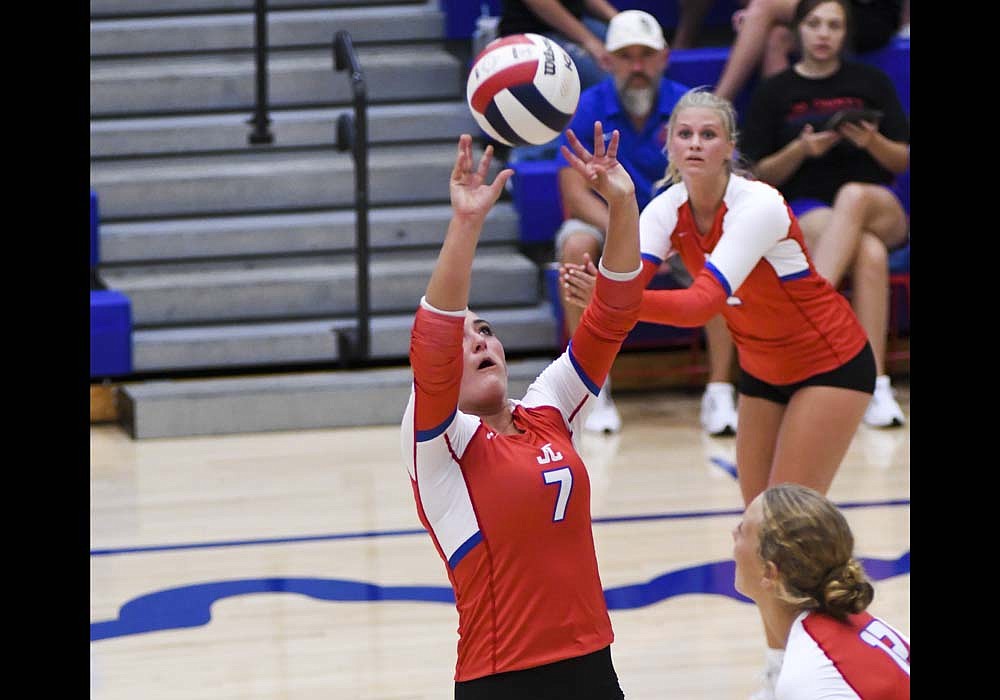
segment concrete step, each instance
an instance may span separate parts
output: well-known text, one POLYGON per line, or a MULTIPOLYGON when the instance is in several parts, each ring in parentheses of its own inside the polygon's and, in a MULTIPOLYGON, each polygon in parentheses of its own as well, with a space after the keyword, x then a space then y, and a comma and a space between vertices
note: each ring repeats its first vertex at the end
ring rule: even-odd
MULTIPOLYGON (((253 52, 236 54, 131 59, 117 58, 91 60, 90 75, 90 118, 151 114, 171 114, 244 110, 251 114, 256 100, 256 70, 253 52)), ((438 45, 358 47, 357 54, 366 82, 368 99, 372 104, 420 100, 457 100, 464 95, 465 70, 458 58, 439 46, 438 45)), ((268 96, 270 106, 301 108, 351 104, 352 90, 347 71, 335 71, 332 49, 277 51, 270 54, 268 62, 268 96)))
MULTIPOLYGON (((325 256, 294 259, 266 259, 227 263, 217 262, 101 269, 98 276, 107 287, 125 294, 130 300, 134 328, 202 323, 225 323, 258 320, 290 320, 354 314, 356 310, 356 265, 352 256, 325 256)), ((475 306, 520 306, 537 304, 540 297, 540 272, 533 262, 511 247, 481 250, 473 263, 471 304, 475 306)), ((374 254, 369 267, 370 309, 377 314, 411 311, 424 291, 437 257, 435 251, 422 254, 374 254)))
MULTIPOLYGON (((134 439, 174 437, 399 424, 411 389, 413 375, 408 367, 367 370, 354 370, 218 379, 151 381, 124 385, 119 393, 119 414, 124 427, 134 439)), ((521 397, 531 382, 552 359, 542 358, 509 362, 509 396, 521 397)))
MULTIPOLYGON (((139 330, 132 335, 133 370, 138 373, 175 372, 189 370, 224 370, 238 368, 340 362, 337 333, 357 328, 356 320, 327 318, 313 321, 234 324, 139 330)), ((507 353, 551 352, 555 350, 557 339, 555 316, 549 302, 543 302, 535 306, 520 308, 475 308, 476 312, 491 321, 503 340, 507 353)), ((412 311, 404 314, 371 317, 369 325, 369 358, 381 361, 406 361, 413 316, 412 311)))
MULTIPOLYGON (((247 113, 120 119, 98 119, 90 122, 90 154, 93 159, 141 155, 147 156, 232 151, 259 151, 262 147, 248 145, 248 136, 253 130, 247 113)), ((455 139, 461 133, 478 134, 478 128, 464 100, 457 101, 370 106, 366 112, 369 144, 455 139)), ((291 110, 270 110, 269 115, 274 147, 336 147, 336 125, 340 114, 354 115, 353 106, 327 109, 291 110)))
MULTIPOLYGON (((100 226, 99 253, 102 265, 181 260, 196 258, 226 258, 252 256, 342 252, 353 251, 356 246, 356 217, 353 210, 285 214, 109 223, 100 226)), ((373 251, 439 245, 443 239, 452 211, 449 205, 424 206, 373 209, 368 212, 369 246, 373 251)), ((519 242, 518 215, 511 202, 499 202, 488 214, 480 240, 481 245, 504 243, 515 245, 519 242)))
MULTIPOLYGON (((102 223, 125 219, 238 214, 285 211, 307 208, 353 208, 355 203, 355 164, 350 153, 326 150, 299 152, 264 152, 91 163, 90 184, 99 197, 102 223)), ((448 184, 455 157, 454 143, 434 145, 371 147, 368 154, 369 205, 373 207, 391 205, 440 203, 449 201, 448 184)), ((495 160, 492 165, 493 173, 498 170, 495 160)))
MULTIPOLYGON (((353 7, 267 12, 267 44, 271 49, 313 46, 331 47, 336 31, 347 31, 356 47, 369 42, 384 43, 398 41, 429 41, 442 40, 444 36, 444 13, 440 9, 426 4, 422 5, 353 7)), ((200 15, 147 18, 92 20, 90 26, 90 57, 124 55, 146 55, 183 52, 188 53, 251 49, 255 48, 255 13, 249 11, 236 14, 200 15)))
MULTIPOLYGON (((90 18, 102 18, 236 12, 254 11, 256 0, 90 0, 90 18)), ((315 8, 349 6, 411 5, 436 4, 436 0, 267 0, 268 10, 309 7, 315 8)))

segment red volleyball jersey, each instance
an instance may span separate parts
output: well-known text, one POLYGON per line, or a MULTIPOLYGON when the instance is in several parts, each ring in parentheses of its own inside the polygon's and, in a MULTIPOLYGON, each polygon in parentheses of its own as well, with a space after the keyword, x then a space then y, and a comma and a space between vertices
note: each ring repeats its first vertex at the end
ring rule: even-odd
POLYGON ((611 275, 602 269, 596 293, 567 349, 540 374, 520 401, 510 401, 514 423, 523 433, 512 435, 494 433, 479 417, 458 411, 465 312, 440 312, 422 300, 412 329, 410 357, 415 381, 402 423, 402 445, 420 520, 431 536, 454 589, 459 620, 455 681, 464 681, 501 672, 529 668, 598 651, 614 640, 599 573, 591 526, 589 477, 573 443, 573 434, 591 408, 624 338, 635 323, 642 291, 639 270, 625 275, 611 275))
POLYGON ((679 253, 694 281, 689 289, 668 292, 646 291, 639 320, 682 326, 700 326, 721 310, 737 348, 740 366, 756 377, 773 384, 790 384, 838 367, 855 356, 868 340, 848 301, 816 272, 805 246, 799 224, 779 192, 766 183, 751 180, 731 174, 723 200, 709 232, 702 236, 696 227, 684 183, 675 184, 652 200, 640 215, 641 247, 648 280, 670 254, 679 253))
POLYGON ((882 620, 866 612, 848 616, 847 622, 840 622, 825 614, 805 611, 796 619, 791 629, 776 687, 776 700, 910 700, 910 643, 908 638, 882 620))

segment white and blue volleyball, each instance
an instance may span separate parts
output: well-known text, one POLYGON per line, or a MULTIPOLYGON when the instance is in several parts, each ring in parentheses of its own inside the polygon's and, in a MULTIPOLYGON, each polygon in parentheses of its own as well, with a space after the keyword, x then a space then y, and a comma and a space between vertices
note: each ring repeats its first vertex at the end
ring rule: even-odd
POLYGON ((499 38, 487 45, 473 63, 467 82, 467 102, 476 121, 482 130, 494 140, 511 146, 540 145, 554 140, 570 123, 578 105, 580 93, 580 80, 574 61, 563 48, 549 38, 534 33, 525 33, 499 38))

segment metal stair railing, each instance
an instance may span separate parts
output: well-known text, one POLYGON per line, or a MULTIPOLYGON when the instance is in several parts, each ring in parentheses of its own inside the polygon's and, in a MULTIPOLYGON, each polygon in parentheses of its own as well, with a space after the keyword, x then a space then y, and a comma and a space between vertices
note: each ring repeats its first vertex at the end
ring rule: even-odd
POLYGON ((356 329, 346 329, 338 334, 338 349, 342 364, 346 366, 355 365, 368 359, 370 346, 369 249, 368 145, 367 126, 367 93, 365 79, 348 32, 340 29, 334 36, 333 47, 335 71, 349 70, 348 77, 351 83, 354 114, 345 112, 339 115, 336 127, 337 149, 341 151, 351 150, 355 166, 356 259, 357 269, 357 320, 356 329))
POLYGON ((273 143, 273 135, 269 128, 270 122, 268 111, 268 81, 267 54, 268 50, 267 29, 267 0, 255 0, 255 42, 256 94, 254 115, 247 121, 254 127, 248 136, 248 142, 252 145, 269 144, 273 143))

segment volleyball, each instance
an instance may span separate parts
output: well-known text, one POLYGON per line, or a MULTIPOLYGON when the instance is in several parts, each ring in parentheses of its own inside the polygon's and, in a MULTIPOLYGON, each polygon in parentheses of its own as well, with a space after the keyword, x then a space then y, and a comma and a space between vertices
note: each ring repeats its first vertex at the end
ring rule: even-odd
POLYGON ((570 124, 578 105, 580 93, 580 81, 577 69, 570 55, 553 40, 537 34, 525 33, 499 38, 488 44, 476 58, 470 70, 467 83, 467 102, 476 121, 482 130, 493 139, 510 146, 539 145, 552 141, 570 124))

